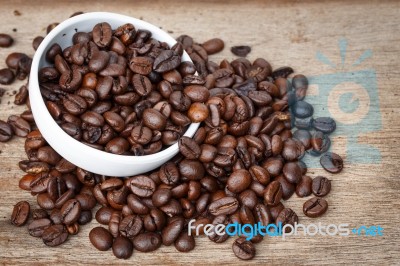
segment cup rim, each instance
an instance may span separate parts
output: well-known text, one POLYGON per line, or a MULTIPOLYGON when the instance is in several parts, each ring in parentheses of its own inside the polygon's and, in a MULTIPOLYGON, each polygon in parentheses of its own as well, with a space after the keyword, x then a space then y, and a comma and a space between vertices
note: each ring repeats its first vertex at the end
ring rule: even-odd
MULTIPOLYGON (((73 146, 77 147, 76 153, 91 154, 94 159, 102 158, 111 163, 117 162, 125 165, 142 163, 145 164, 160 160, 176 155, 179 151, 178 142, 173 144, 159 152, 153 154, 140 156, 128 155, 121 155, 109 153, 105 151, 99 150, 89 146, 75 139, 69 135, 58 125, 50 114, 41 95, 38 78, 39 68, 40 62, 47 48, 54 43, 53 40, 67 28, 78 23, 83 23, 88 20, 94 19, 107 22, 107 19, 112 19, 126 21, 122 23, 132 23, 136 28, 149 30, 154 34, 155 31, 158 36, 162 36, 162 39, 156 38, 157 40, 168 43, 171 46, 175 44, 176 40, 163 30, 154 25, 142 20, 132 17, 115 13, 105 12, 89 12, 69 18, 58 25, 46 36, 38 48, 34 55, 31 67, 29 85, 29 94, 32 113, 38 128, 50 146, 53 146, 55 140, 64 141, 65 148, 68 149, 68 145, 75 143, 73 146)), ((191 123, 183 136, 187 136, 192 137, 199 127, 200 123, 191 123)), ((182 57, 182 62, 187 61, 193 62, 185 51, 182 57)), ((55 149, 63 157, 68 160, 71 158, 65 158, 64 153, 55 149)), ((85 168, 76 164, 80 167, 85 168)))

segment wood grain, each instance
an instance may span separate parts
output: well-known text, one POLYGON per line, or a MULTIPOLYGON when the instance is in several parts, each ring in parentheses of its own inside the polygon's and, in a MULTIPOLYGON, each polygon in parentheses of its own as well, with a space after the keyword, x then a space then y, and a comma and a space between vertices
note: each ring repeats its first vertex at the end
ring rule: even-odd
MULTIPOLYGON (((331 175, 318 168, 310 169, 311 177, 321 174, 332 179, 332 190, 328 197, 329 210, 323 217, 313 220, 304 216, 301 211, 304 200, 294 197, 284 204, 297 212, 302 223, 320 222, 325 225, 330 224, 348 223, 352 226, 368 225, 381 225, 384 229, 384 236, 378 237, 356 236, 341 237, 337 236, 293 237, 286 240, 269 237, 258 245, 255 259, 244 264, 296 265, 365 264, 378 264, 389 265, 400 264, 400 231, 397 223, 400 219, 399 174, 400 153, 399 136, 400 124, 399 115, 400 53, 400 1, 285 1, 281 2, 257 1, 121 1, 115 3, 101 1, 1 1, 0 18, 0 32, 12 34, 16 42, 10 49, 0 48, 0 68, 5 66, 4 59, 9 52, 24 51, 33 56, 31 42, 36 35, 45 35, 45 29, 49 23, 62 21, 75 11, 108 11, 121 13, 144 19, 167 30, 175 37, 184 34, 194 36, 199 43, 214 37, 220 37, 225 40, 226 47, 223 52, 210 58, 217 62, 223 58, 234 59, 228 48, 234 45, 251 45, 252 51, 248 57, 251 61, 258 57, 265 57, 276 67, 290 64, 296 72, 310 76, 357 71, 368 69, 376 73, 376 79, 372 76, 365 76, 366 83, 375 83, 379 100, 359 97, 359 106, 378 105, 381 119, 369 119, 364 127, 377 125, 379 129, 359 134, 356 128, 347 130, 343 128, 345 135, 335 135, 332 149, 343 155, 346 160, 345 170, 339 175, 331 175), (358 137, 359 142, 372 145, 380 151, 381 159, 372 164, 355 163, 347 158, 345 152, 349 136, 358 137), (337 42, 344 37, 347 41, 346 64, 342 64, 337 42), (338 67, 334 69, 316 59, 317 51, 323 52, 338 67), (362 53, 370 48, 372 56, 357 66, 352 65, 362 53), (22 16, 14 16, 14 10, 18 10, 22 16)), ((17 165, 18 161, 25 158, 22 139, 15 138, 7 143, 0 143, 0 263, 5 265, 22 264, 136 264, 140 265, 177 264, 238 264, 243 262, 234 257, 231 249, 232 239, 222 244, 215 244, 204 238, 198 238, 196 249, 186 254, 177 252, 174 247, 164 247, 150 254, 135 252, 131 259, 126 261, 116 260, 110 252, 100 252, 91 246, 87 235, 96 222, 83 226, 79 235, 71 237, 68 242, 58 248, 47 248, 40 240, 28 236, 26 227, 16 228, 10 225, 9 219, 13 205, 20 200, 27 200, 35 207, 34 198, 27 193, 18 189, 18 181, 22 174, 17 165)), ((20 114, 25 108, 14 106, 12 92, 24 83, 17 82, 11 86, 3 86, 7 91, 0 104, 0 119, 5 120, 11 114, 20 114)), ((317 101, 316 111, 326 108, 327 102, 317 101)), ((369 158, 368 152, 357 156, 369 158)), ((318 88, 311 88, 310 92, 318 93, 318 88)))

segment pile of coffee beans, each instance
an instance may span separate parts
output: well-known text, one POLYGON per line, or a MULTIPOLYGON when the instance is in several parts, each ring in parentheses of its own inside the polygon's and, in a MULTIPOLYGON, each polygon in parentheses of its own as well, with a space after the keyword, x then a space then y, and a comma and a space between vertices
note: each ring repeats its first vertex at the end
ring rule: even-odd
MULTIPOLYGON (((303 211, 306 216, 314 218, 322 215, 328 210, 328 202, 323 198, 331 191, 331 181, 323 176, 312 178, 307 175, 307 166, 300 160, 306 152, 321 156, 321 165, 332 174, 343 170, 343 161, 338 154, 327 152, 330 142, 327 136, 336 126, 329 117, 312 119, 313 108, 303 100, 307 92, 308 80, 304 75, 295 75, 290 83, 288 77, 294 72, 289 66, 273 70, 268 60, 258 58, 252 62, 242 57, 232 61, 222 60, 218 65, 207 57, 224 49, 224 42, 217 37, 199 45, 190 36, 182 35, 177 39, 178 44, 171 48, 151 38, 146 31, 135 31, 133 25, 125 25, 113 31, 105 21, 97 25, 91 33, 75 33, 73 46, 63 51, 55 45, 48 54, 48 59, 55 62, 55 66, 42 69, 39 74, 42 93, 50 112, 66 132, 79 132, 73 137, 93 147, 120 154, 149 154, 149 147, 156 142, 159 148, 178 141, 180 153, 161 167, 151 172, 121 179, 94 174, 77 167, 61 157, 49 146, 35 127, 30 110, 19 116, 10 116, 8 122, 0 121, 0 141, 8 141, 14 135, 26 137, 25 148, 28 159, 20 162, 19 167, 27 173, 20 179, 19 186, 36 197, 39 208, 32 209, 26 201, 16 203, 10 221, 18 227, 28 223, 28 234, 40 238, 47 246, 57 246, 79 232, 79 227, 92 221, 93 209, 100 204, 94 216, 99 225, 90 231, 89 238, 94 247, 102 251, 111 250, 117 258, 128 259, 134 251, 151 252, 163 245, 174 246, 179 252, 189 252, 195 248, 194 231, 189 236, 188 225, 194 218, 194 226, 236 223, 245 224, 292 224, 298 222, 298 215, 282 203, 295 193, 299 198, 314 195, 303 204, 303 211), (203 121, 193 138, 181 137, 181 132, 192 121, 203 121), (178 60, 184 48, 190 56, 194 64, 178 60), (107 86, 102 83, 106 78, 110 80, 107 86), (292 134, 294 125, 299 129, 292 134)), ((263 238, 259 234, 249 241, 239 236, 232 245, 233 252, 239 259, 248 260, 256 255, 256 246, 263 238)), ((207 238, 216 243, 222 243, 230 237, 226 234, 222 236, 213 231, 207 238)), ((26 91, 21 87, 17 103, 28 103, 26 91)), ((204 235, 204 226, 199 232, 204 235)))

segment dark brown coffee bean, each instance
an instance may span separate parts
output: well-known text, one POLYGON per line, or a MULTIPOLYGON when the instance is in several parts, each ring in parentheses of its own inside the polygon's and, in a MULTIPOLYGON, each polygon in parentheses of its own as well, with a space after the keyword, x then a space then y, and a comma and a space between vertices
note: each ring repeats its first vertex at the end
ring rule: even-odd
POLYGON ((31 236, 36 237, 42 237, 44 231, 52 224, 51 220, 50 220, 46 218, 41 218, 33 221, 28 225, 28 232, 31 236))
POLYGON ((82 212, 83 211, 85 211, 93 209, 96 205, 97 203, 95 197, 91 194, 83 193, 79 193, 75 198, 80 204, 82 212))
POLYGON ((152 197, 152 201, 154 205, 154 206, 159 207, 163 206, 171 200, 172 194, 170 189, 162 188, 161 189, 157 189, 153 194, 152 197))
POLYGON ((142 230, 143 226, 143 221, 140 216, 130 215, 125 217, 124 217, 121 221, 119 225, 119 230, 122 236, 124 236, 131 239, 135 236, 142 230))
POLYGON ((122 154, 126 152, 129 148, 129 143, 125 138, 117 137, 108 142, 105 148, 106 151, 115 154, 122 154))
POLYGON ((266 226, 271 223, 273 219, 269 209, 266 205, 259 203, 258 203, 254 206, 254 210, 253 211, 256 222, 260 222, 262 224, 260 225, 266 226))
POLYGON ((102 227, 95 227, 90 231, 89 235, 89 239, 93 246, 99 250, 102 251, 106 251, 110 249, 113 243, 113 238, 109 231, 106 229, 102 227))
POLYGON ((52 148, 49 146, 45 146, 38 149, 38 151, 37 156, 40 161, 53 165, 55 165, 61 160, 61 156, 52 148))
POLYGON ((48 214, 46 210, 42 209, 35 209, 33 210, 32 211, 32 218, 35 220, 46 218, 48 218, 48 214))
POLYGON ((4 121, 0 120, 0 142, 6 142, 10 140, 14 134, 13 130, 11 126, 12 125, 10 125, 4 121))
POLYGON ((223 50, 224 46, 224 41, 218 38, 213 38, 203 43, 202 46, 206 51, 209 55, 217 53, 223 50))
POLYGON ((161 236, 157 233, 149 232, 145 232, 147 233, 142 233, 135 237, 132 242, 135 249, 142 252, 149 252, 153 251, 157 249, 161 246, 162 242, 161 236))
POLYGON ((163 229, 166 223, 166 217, 164 213, 158 209, 154 208, 149 211, 151 212, 145 216, 144 217, 144 228, 148 231, 159 231, 163 229))
POLYGON ((119 38, 124 45, 128 45, 132 43, 134 40, 136 34, 136 30, 134 26, 132 24, 128 23, 125 24, 121 26, 116 29, 114 35, 119 38))
POLYGON ((237 199, 233 197, 225 197, 211 203, 208 208, 208 210, 211 214, 216 216, 221 215, 226 215, 234 213, 239 207, 239 203, 237 199))
POLYGON ((52 225, 47 228, 43 231, 42 237, 44 244, 45 244, 52 247, 60 245, 64 243, 68 238, 68 232, 65 226, 60 224, 58 225, 52 225))
POLYGON ((184 219, 180 217, 177 217, 177 218, 167 225, 162 231, 162 242, 165 246, 169 246, 174 243, 174 241, 178 238, 184 227, 184 219))
MULTIPOLYGON (((284 208, 279 214, 277 218, 276 219, 276 223, 278 226, 280 222, 282 226, 283 226, 287 224, 294 226, 295 223, 298 223, 298 217, 297 215, 292 209, 288 208, 284 208)), ((286 232, 289 232, 290 228, 286 228, 286 232)))
POLYGON ((231 52, 236 55, 241 57, 245 57, 251 52, 251 48, 248 46, 234 46, 232 47, 231 48, 231 52))
POLYGON ((312 191, 312 181, 311 177, 303 175, 301 181, 297 184, 296 188, 296 192, 297 196, 301 197, 305 197, 311 195, 312 191))
POLYGON ((25 104, 28 98, 28 91, 27 86, 23 85, 25 86, 21 86, 18 93, 15 96, 14 104, 18 105, 22 105, 25 104))
POLYGON ((152 70, 153 66, 153 62, 152 58, 148 57, 141 57, 137 56, 139 57, 134 57, 130 60, 129 64, 129 68, 135 73, 143 75, 148 75, 152 70))
POLYGON ((112 39, 112 29, 110 25, 106 22, 102 22, 95 25, 92 32, 93 40, 98 47, 102 48, 106 47, 111 43, 112 39))
POLYGON ((92 217, 92 211, 90 210, 85 210, 87 211, 82 211, 80 216, 77 222, 78 222, 79 225, 84 225, 89 223, 90 221, 91 223, 92 217))
POLYGON ((189 180, 199 180, 204 177, 205 173, 205 170, 203 164, 196 160, 193 160, 185 159, 179 163, 179 171, 181 175, 181 177, 186 178, 189 180))
POLYGON ((319 131, 316 131, 313 135, 311 139, 312 151, 309 153, 312 155, 317 156, 321 154, 326 152, 329 148, 331 144, 331 142, 328 136, 328 135, 325 134, 319 131))
POLYGON ((16 226, 20 226, 24 225, 27 221, 29 217, 30 209, 30 204, 26 201, 20 201, 14 206, 13 211, 11 217, 11 223, 16 226))
POLYGON ((192 104, 191 104, 189 109, 188 112, 188 116, 192 122, 196 122, 195 123, 204 121, 208 116, 209 114, 209 110, 207 106, 205 104, 196 102, 192 104))
POLYGON ((326 200, 321 198, 317 198, 315 197, 306 201, 303 206, 303 213, 307 216, 313 218, 314 218, 318 217, 322 215, 326 212, 328 208, 328 204, 326 200))
POLYGON ((31 126, 30 125, 27 121, 22 118, 15 115, 12 115, 8 118, 7 122, 12 128, 15 135, 21 137, 25 137, 29 134, 31 130, 31 126))
POLYGON ((131 257, 133 252, 133 246, 132 241, 127 238, 123 236, 118 236, 114 241, 114 242, 112 245, 112 249, 114 256, 115 256, 120 259, 127 259, 131 257))
POLYGON ((64 204, 61 209, 61 214, 63 221, 64 224, 69 225, 74 223, 78 220, 81 213, 81 205, 79 201, 75 199, 70 199, 72 200, 69 200, 65 203, 64 204))
POLYGON ((320 117, 313 120, 313 127, 317 130, 322 132, 328 134, 332 133, 336 128, 336 123, 332 118, 328 117, 320 117))
POLYGON ((247 170, 241 169, 233 172, 230 176, 227 181, 227 187, 231 192, 235 193, 239 193, 245 190, 250 184, 252 179, 250 174, 247 170))
POLYGON ((185 137, 180 138, 179 142, 179 149, 182 154, 183 155, 188 159, 196 159, 200 157, 201 151, 200 147, 193 139, 183 136, 185 137))
POLYGON ((103 206, 96 212, 95 218, 97 222, 104 225, 108 225, 111 217, 112 212, 114 211, 113 209, 109 207, 103 206))
POLYGON ((249 241, 248 241, 244 238, 239 238, 235 240, 232 246, 233 253, 234 253, 237 258, 244 260, 248 260, 252 259, 255 255, 256 251, 253 243, 249 241))
POLYGON ((331 181, 325 177, 321 176, 317 176, 317 177, 313 179, 312 184, 312 193, 316 196, 321 197, 325 196, 330 192, 331 188, 331 181))
POLYGON ((153 68, 156 71, 162 73, 169 71, 178 67, 181 62, 181 58, 180 57, 175 51, 171 50, 164 50, 155 58, 153 68))
POLYGON ((129 181, 129 186, 132 192, 136 195, 140 197, 149 197, 153 194, 156 189, 156 185, 153 180, 148 177, 149 176, 141 175, 140 175, 132 177, 129 181))
POLYGON ((281 184, 277 181, 274 181, 270 183, 269 184, 266 188, 264 194, 264 200, 265 204, 273 206, 278 204, 282 198, 282 188, 281 184))
POLYGON ((327 152, 320 157, 320 163, 323 168, 327 171, 331 173, 338 173, 342 171, 343 167, 343 160, 338 154, 331 152, 327 152))
POLYGON ((300 167, 297 163, 298 162, 287 162, 284 166, 282 171, 284 176, 288 182, 295 184, 299 183, 302 177, 302 171, 300 167))
POLYGON ((165 128, 167 121, 166 117, 160 113, 160 112, 153 108, 149 108, 144 110, 142 118, 143 124, 147 127, 153 130, 158 130, 162 131, 165 128))
POLYGON ((6 34, 0 33, 0 47, 6 48, 10 47, 13 43, 14 41, 13 39, 10 35, 6 34))
POLYGON ((188 252, 194 249, 195 247, 195 240, 193 236, 194 235, 188 235, 188 233, 184 231, 183 231, 175 241, 175 247, 178 251, 183 252, 188 252))

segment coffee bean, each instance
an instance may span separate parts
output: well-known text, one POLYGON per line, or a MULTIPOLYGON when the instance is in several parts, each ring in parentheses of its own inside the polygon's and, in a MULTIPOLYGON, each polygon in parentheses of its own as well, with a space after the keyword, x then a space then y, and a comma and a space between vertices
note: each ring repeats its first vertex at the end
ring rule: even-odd
POLYGON ((237 199, 233 197, 225 197, 211 203, 208 208, 208 210, 211 214, 216 216, 221 215, 226 215, 234 213, 238 208, 239 207, 239 203, 237 199))
POLYGON ((285 175, 280 175, 274 179, 277 181, 281 184, 282 190, 282 198, 283 200, 287 200, 294 194, 295 190, 295 184, 289 182, 284 176, 285 175))
POLYGON ((246 57, 251 51, 251 47, 247 46, 234 46, 232 47, 231 48, 231 52, 236 55, 242 57, 246 57))
POLYGON ((301 181, 297 184, 296 188, 296 192, 297 196, 302 197, 306 197, 312 194, 312 181, 311 177, 303 175, 301 181))
POLYGON ((23 85, 25 86, 21 86, 18 92, 15 96, 14 104, 18 105, 22 105, 25 104, 28 98, 28 90, 27 86, 23 85))
POLYGON ((8 118, 7 122, 12 128, 16 136, 22 137, 26 137, 29 134, 31 130, 31 126, 30 125, 27 121, 22 118, 15 115, 12 115, 8 118))
POLYGON ((164 130, 165 127, 167 122, 166 117, 160 113, 160 112, 155 109, 151 108, 144 110, 142 118, 143 120, 143 124, 147 127, 153 130, 164 130))
POLYGON ((167 225, 162 231, 162 243, 166 246, 170 246, 179 236, 183 229, 184 223, 184 222, 183 218, 177 217, 177 218, 167 225))
POLYGON ((320 117, 313 120, 313 127, 317 130, 322 132, 328 134, 332 133, 336 128, 336 123, 332 118, 328 117, 320 117))
POLYGON ((0 142, 5 142, 9 141, 12 137, 14 133, 12 128, 11 125, 10 125, 4 121, 0 120, 0 142))
POLYGON ((214 54, 219 52, 223 50, 224 46, 224 41, 218 38, 213 38, 203 43, 202 46, 206 51, 208 55, 214 54))
POLYGON ((149 252, 153 251, 157 249, 161 246, 162 242, 161 236, 157 233, 149 232, 145 232, 147 233, 142 233, 137 236, 133 238, 132 242, 135 249, 142 252, 149 252))
POLYGON ((113 139, 108 142, 105 148, 106 151, 115 154, 122 154, 126 152, 129 148, 129 142, 124 138, 118 137, 113 139))
POLYGON ((295 184, 299 182, 301 182, 300 181, 302 177, 302 171, 300 167, 297 163, 298 162, 289 162, 285 164, 282 171, 284 176, 285 176, 286 180, 290 182, 295 184))
POLYGON ((207 106, 205 104, 201 103, 195 102, 190 107, 188 111, 188 116, 190 119, 192 121, 196 123, 204 121, 208 116, 209 114, 209 110, 207 106))
POLYGON ((113 238, 109 231, 102 227, 95 227, 90 231, 89 235, 89 239, 93 246, 99 250, 102 251, 106 251, 110 249, 112 247, 113 243, 113 238))
POLYGON ((38 36, 34 38, 32 42, 32 46, 35 51, 37 50, 42 41, 43 41, 44 37, 40 36, 38 36))
POLYGON ((122 236, 124 236, 131 239, 135 236, 141 231, 143 226, 143 222, 140 216, 129 215, 129 216, 124 217, 121 221, 119 225, 119 230, 122 236))
POLYGON ((280 78, 285 78, 285 79, 291 74, 294 72, 292 68, 290 67, 285 66, 274 70, 272 73, 272 77, 275 79, 280 78))
POLYGON ((256 251, 253 243, 249 241, 248 241, 244 238, 237 238, 234 242, 232 246, 233 253, 234 253, 237 258, 244 260, 248 260, 252 259, 255 255, 256 251))
POLYGON ((330 191, 331 189, 331 181, 325 177, 321 176, 317 176, 317 177, 313 179, 312 184, 312 193, 317 196, 320 197, 326 196, 330 191))
POLYGON ((331 152, 327 152, 321 156, 320 159, 320 163, 323 168, 327 171, 331 173, 338 173, 342 171, 343 167, 343 160, 338 154, 331 152))
POLYGON ((227 181, 227 187, 231 192, 235 193, 239 193, 243 191, 250 185, 251 181, 251 176, 249 172, 247 170, 241 169, 242 170, 237 170, 233 172, 230 176, 227 181))
POLYGON ((64 204, 61 209, 61 214, 63 221, 64 224, 69 225, 74 223, 78 220, 81 213, 81 205, 79 201, 75 199, 70 199, 72 200, 69 200, 65 203, 64 204))
POLYGON ((35 209, 33 210, 32 211, 32 218, 35 220, 46 218, 48 217, 48 214, 46 210, 42 209, 35 209))
POLYGON ((312 116, 314 111, 313 106, 308 103, 304 101, 298 101, 293 107, 293 113, 296 118, 305 118, 310 117, 312 116))
POLYGON ((299 129, 311 129, 313 125, 313 117, 309 117, 307 118, 295 118, 294 125, 299 129))
MULTIPOLYGON (((288 208, 284 208, 279 214, 277 218, 276 219, 276 223, 278 226, 280 222, 282 225, 283 226, 287 224, 294 226, 294 224, 298 222, 298 217, 297 215, 292 209, 288 208)), ((286 232, 289 232, 290 228, 286 228, 286 232)))
POLYGON ((0 70, 0 84, 6 85, 10 84, 14 81, 15 77, 15 76, 11 69, 5 68, 1 69, 0 70))
POLYGON ((11 223, 16 226, 20 226, 24 225, 27 221, 29 217, 30 210, 30 206, 28 202, 26 201, 20 201, 14 206, 13 211, 11 217, 11 223))
POLYGON ((28 225, 28 232, 31 236, 36 237, 42 237, 43 233, 47 228, 51 226, 52 223, 51 220, 50 220, 46 218, 42 218, 34 220, 28 225))
POLYGON ((179 55, 175 52, 171 50, 164 50, 155 58, 154 62, 153 69, 158 72, 163 73, 176 68, 177 67, 178 67, 181 62, 181 59, 179 55))
POLYGON ((200 146, 192 139, 188 137, 183 136, 179 141, 178 143, 179 145, 179 149, 181 153, 182 154, 188 159, 196 159, 200 157, 201 151, 200 146))
POLYGON ((326 200, 321 198, 315 198, 312 198, 306 201, 303 206, 303 213, 307 216, 313 218, 314 218, 318 217, 322 215, 326 212, 328 208, 328 204, 326 200))
POLYGON ((311 155, 316 156, 326 152, 329 148, 331 144, 330 138, 325 134, 319 131, 316 131, 313 135, 311 139, 311 143, 312 149, 310 153, 311 155))
POLYGON ((300 141, 303 145, 306 150, 308 150, 311 146, 311 139, 312 137, 309 131, 301 129, 297 130, 293 133, 293 138, 294 138, 300 141))
POLYGON ((93 40, 98 47, 103 48, 107 46, 111 43, 112 37, 112 30, 111 26, 107 23, 106 22, 102 22, 95 25, 93 29, 93 40))
POLYGON ((103 206, 97 211, 95 217, 97 222, 101 223, 99 224, 107 225, 109 224, 110 218, 113 211, 113 209, 109 207, 105 206, 103 206))
MULTIPOLYGON (((153 60, 152 58, 143 56, 143 57, 137 56, 139 57, 134 57, 130 60, 129 64, 129 68, 135 73, 143 75, 147 75, 152 71, 153 65, 153 60)), ((136 82, 135 81, 134 86, 137 81, 136 82)))
POLYGON ((44 244, 45 244, 52 247, 60 245, 64 243, 67 239, 69 234, 65 226, 60 224, 56 225, 52 225, 47 228, 43 231, 42 237, 44 244))
POLYGON ((11 46, 13 44, 14 40, 10 35, 6 34, 0 33, 0 47, 7 48, 11 46))
POLYGON ((188 235, 188 233, 184 231, 183 231, 175 241, 175 247, 178 251, 183 252, 188 252, 194 249, 195 247, 195 240, 193 236, 194 235, 188 235))
POLYGON ((133 250, 133 245, 131 241, 126 237, 122 236, 118 236, 114 241, 113 245, 112 243, 112 248, 114 256, 115 256, 120 259, 127 259, 132 256, 133 250))
POLYGON ((147 176, 143 175, 133 176, 129 181, 129 184, 130 188, 134 194, 140 197, 147 197, 151 196, 154 192, 156 188, 154 181, 147 176))
POLYGON ((77 222, 78 222, 79 225, 84 225, 89 223, 90 221, 91 223, 92 217, 92 211, 90 210, 85 210, 87 211, 82 211, 80 216, 77 222))
POLYGON ((280 201, 282 197, 282 188, 281 184, 277 181, 272 181, 274 182, 269 183, 265 190, 264 195, 264 200, 265 204, 273 206, 278 204, 280 201))

